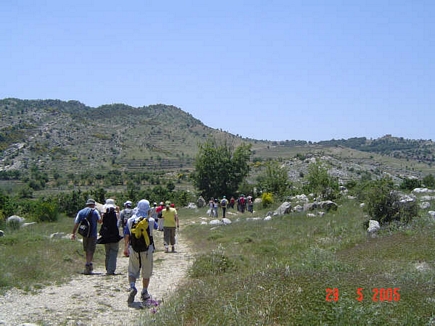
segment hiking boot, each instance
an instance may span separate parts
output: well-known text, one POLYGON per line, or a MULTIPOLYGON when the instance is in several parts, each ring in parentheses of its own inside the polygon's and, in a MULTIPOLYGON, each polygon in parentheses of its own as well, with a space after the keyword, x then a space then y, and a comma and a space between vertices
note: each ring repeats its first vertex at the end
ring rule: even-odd
POLYGON ((129 290, 129 294, 128 299, 127 301, 129 305, 133 303, 134 301, 135 295, 137 294, 137 290, 136 288, 132 288, 129 290))
POLYGON ((87 275, 91 275, 93 270, 93 269, 92 265, 87 264, 85 265, 84 274, 87 275))
POLYGON ((146 301, 150 299, 151 297, 149 293, 148 292, 147 290, 146 292, 142 292, 141 295, 141 299, 142 301, 146 301))

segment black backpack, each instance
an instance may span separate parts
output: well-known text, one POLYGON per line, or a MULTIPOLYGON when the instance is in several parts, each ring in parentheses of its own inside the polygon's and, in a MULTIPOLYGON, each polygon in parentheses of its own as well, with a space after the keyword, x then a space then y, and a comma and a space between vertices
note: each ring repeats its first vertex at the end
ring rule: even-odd
POLYGON ((115 243, 119 241, 122 237, 119 235, 119 231, 117 221, 117 216, 115 210, 111 208, 106 210, 106 211, 103 215, 103 222, 99 233, 101 237, 96 242, 100 244, 109 243, 115 243))
POLYGON ((78 232, 81 236, 85 237, 89 237, 91 233, 92 227, 92 223, 90 219, 88 219, 92 216, 93 210, 94 209, 90 209, 87 215, 79 224, 78 228, 78 232))
POLYGON ((140 217, 138 220, 134 221, 131 227, 130 238, 130 242, 132 249, 136 252, 143 252, 148 251, 150 245, 153 244, 153 238, 150 234, 148 219, 144 217, 140 217))

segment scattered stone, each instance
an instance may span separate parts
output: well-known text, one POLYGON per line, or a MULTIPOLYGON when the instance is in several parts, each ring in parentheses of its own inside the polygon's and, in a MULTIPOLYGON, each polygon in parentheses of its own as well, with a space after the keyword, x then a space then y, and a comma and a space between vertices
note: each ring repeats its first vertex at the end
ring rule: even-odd
POLYGON ((370 220, 369 222, 369 226, 367 230, 367 232, 373 236, 374 235, 380 230, 380 225, 378 221, 374 220, 370 220))

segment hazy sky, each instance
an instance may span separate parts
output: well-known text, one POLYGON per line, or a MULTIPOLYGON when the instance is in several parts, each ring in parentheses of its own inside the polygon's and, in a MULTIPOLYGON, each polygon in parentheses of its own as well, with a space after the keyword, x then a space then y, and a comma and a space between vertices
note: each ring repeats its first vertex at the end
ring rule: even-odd
POLYGON ((414 0, 339 1, 245 0, 193 0, 65 1, 3 0, 0 5, 0 71, 1 77, 0 98, 76 100, 93 107, 114 103, 123 103, 137 107, 160 103, 179 107, 207 125, 246 137, 269 140, 306 140, 315 141, 356 137, 378 138, 386 134, 413 139, 435 139, 435 0, 414 0))

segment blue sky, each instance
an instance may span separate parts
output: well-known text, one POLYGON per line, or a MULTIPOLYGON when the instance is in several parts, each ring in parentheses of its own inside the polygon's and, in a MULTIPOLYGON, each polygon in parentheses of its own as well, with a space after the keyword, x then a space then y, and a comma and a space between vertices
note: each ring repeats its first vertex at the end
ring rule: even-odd
POLYGON ((191 114, 207 125, 246 137, 268 140, 300 140, 315 141, 356 137, 378 138, 388 134, 399 137, 434 140, 435 120, 435 1, 351 1, 232 0, 208 1, 159 0, 103 1, 44 1, 6 0, 0 4, 0 67, 1 77, 0 98, 77 100, 91 107, 114 103, 123 103, 137 107, 161 103, 175 106, 191 114))

